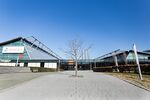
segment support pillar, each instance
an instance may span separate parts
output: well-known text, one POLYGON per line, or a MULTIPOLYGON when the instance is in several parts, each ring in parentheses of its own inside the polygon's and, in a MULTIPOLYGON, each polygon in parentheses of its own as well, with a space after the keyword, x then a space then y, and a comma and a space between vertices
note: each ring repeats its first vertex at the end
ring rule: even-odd
POLYGON ((134 43, 133 48, 136 60, 136 64, 137 62, 138 69, 140 80, 143 80, 141 70, 138 57, 136 46, 134 43))
POLYGON ((115 64, 117 72, 119 72, 118 66, 118 62, 117 57, 116 55, 112 56, 114 57, 115 64))

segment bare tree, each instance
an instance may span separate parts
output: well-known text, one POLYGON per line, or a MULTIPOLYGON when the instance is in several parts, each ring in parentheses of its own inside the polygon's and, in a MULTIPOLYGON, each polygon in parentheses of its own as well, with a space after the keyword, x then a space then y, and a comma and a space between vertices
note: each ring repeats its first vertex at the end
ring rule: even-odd
POLYGON ((82 50, 83 52, 82 46, 82 42, 80 40, 76 39, 69 41, 68 50, 64 52, 75 62, 75 76, 77 76, 78 66, 78 60, 81 58, 83 54, 81 53, 83 53, 82 50))

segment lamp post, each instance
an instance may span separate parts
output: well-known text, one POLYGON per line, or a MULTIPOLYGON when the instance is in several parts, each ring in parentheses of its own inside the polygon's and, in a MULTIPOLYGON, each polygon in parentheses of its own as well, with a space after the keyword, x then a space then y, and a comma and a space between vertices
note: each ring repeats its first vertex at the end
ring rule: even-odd
POLYGON ((136 60, 136 61, 138 68, 139 75, 141 80, 143 80, 141 70, 138 57, 136 46, 137 45, 133 44, 133 48, 136 60))

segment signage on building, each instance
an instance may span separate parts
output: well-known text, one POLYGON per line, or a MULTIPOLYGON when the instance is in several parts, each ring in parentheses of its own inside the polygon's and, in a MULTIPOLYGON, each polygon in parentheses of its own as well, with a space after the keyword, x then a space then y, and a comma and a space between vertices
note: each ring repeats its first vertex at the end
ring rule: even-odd
POLYGON ((5 62, 3 63, 11 62, 11 60, 4 60, 0 59, 0 62, 5 62))
POLYGON ((24 46, 4 46, 2 52, 3 53, 24 53, 24 46))

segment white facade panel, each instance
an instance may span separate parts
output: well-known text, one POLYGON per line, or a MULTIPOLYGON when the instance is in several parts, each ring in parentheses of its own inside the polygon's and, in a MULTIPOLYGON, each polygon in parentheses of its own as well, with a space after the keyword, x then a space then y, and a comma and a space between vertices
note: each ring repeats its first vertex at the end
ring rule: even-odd
POLYGON ((7 66, 7 63, 2 64, 5 66, 7 66))
POLYGON ((24 63, 20 63, 20 66, 23 67, 24 67, 24 63))
POLYGON ((44 66, 45 68, 49 68, 49 63, 45 63, 44 66))
POLYGON ((17 64, 15 63, 10 64, 13 66, 14 66, 17 64))
POLYGON ((53 68, 57 68, 57 63, 53 63, 53 68))
POLYGON ((28 66, 31 67, 40 67, 40 63, 28 63, 28 66))
POLYGON ((0 63, 0 66, 15 66, 17 64, 15 63, 0 63))
POLYGON ((12 66, 12 63, 7 63, 6 62, 7 66, 12 66))
POLYGON ((57 63, 45 63, 45 66, 43 67, 48 68, 57 68, 57 63))
MULTIPOLYGON (((45 63, 44 66, 46 68, 57 68, 57 63, 45 63)), ((17 64, 15 63, 0 63, 0 66, 15 66, 17 64)), ((28 63, 28 67, 40 67, 40 63, 28 63)), ((24 63, 19 63, 20 65, 20 67, 24 67, 24 63)))
POLYGON ((5 66, 4 63, 0 63, 0 66, 5 66))

